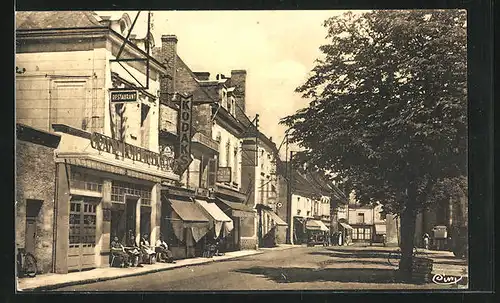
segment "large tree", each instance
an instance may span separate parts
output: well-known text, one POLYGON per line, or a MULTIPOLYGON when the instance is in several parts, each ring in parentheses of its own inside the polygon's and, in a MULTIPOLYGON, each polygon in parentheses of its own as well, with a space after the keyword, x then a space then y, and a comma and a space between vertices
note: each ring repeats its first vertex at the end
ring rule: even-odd
POLYGON ((319 47, 325 58, 318 59, 307 81, 295 90, 311 101, 308 107, 282 119, 281 123, 289 127, 290 140, 303 148, 296 158, 299 162, 308 162, 321 168, 337 172, 338 180, 348 180, 360 202, 365 203, 381 202, 387 211, 401 216, 401 247, 403 255, 400 265, 404 277, 408 277, 411 272, 412 251, 416 216, 419 211, 428 206, 429 196, 434 186, 443 180, 466 175, 467 125, 467 85, 466 12, 457 10, 416 10, 398 11, 382 10, 359 14, 349 12, 326 20, 324 24, 328 31, 327 37, 329 44, 319 47))

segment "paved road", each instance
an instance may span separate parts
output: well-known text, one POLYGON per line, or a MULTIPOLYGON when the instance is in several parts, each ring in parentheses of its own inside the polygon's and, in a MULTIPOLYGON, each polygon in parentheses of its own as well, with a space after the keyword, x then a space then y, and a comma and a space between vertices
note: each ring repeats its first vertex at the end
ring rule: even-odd
POLYGON ((207 291, 228 290, 264 290, 347 289, 394 289, 451 288, 447 286, 442 286, 433 284, 419 285, 393 283, 394 269, 387 264, 387 250, 368 248, 355 249, 330 247, 326 248, 317 246, 312 248, 304 247, 296 248, 280 251, 268 251, 262 254, 231 260, 175 269, 141 276, 131 277, 83 285, 71 286, 59 289, 63 291, 176 291, 203 290, 207 291))

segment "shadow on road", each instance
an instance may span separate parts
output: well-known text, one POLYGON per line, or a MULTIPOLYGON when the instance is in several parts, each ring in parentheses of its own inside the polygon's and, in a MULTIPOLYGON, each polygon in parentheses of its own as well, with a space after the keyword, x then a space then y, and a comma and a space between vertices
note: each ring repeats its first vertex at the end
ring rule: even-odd
MULTIPOLYGON (((327 249, 327 251, 320 251, 310 252, 309 255, 314 255, 327 256, 342 259, 357 259, 352 261, 354 263, 364 263, 359 259, 374 258, 380 258, 384 260, 380 262, 374 261, 366 261, 365 265, 370 263, 375 264, 385 264, 390 252, 395 250, 366 250, 344 249, 327 249)), ((435 253, 425 253, 420 255, 420 257, 429 258, 433 259, 433 264, 456 265, 467 265, 467 261, 463 259, 459 259, 455 257, 451 256, 436 255, 435 253)), ((342 262, 339 259, 338 262, 342 262)), ((351 261, 347 261, 350 263, 351 261)))
POLYGON ((261 275, 277 283, 317 282, 323 281, 336 282, 348 282, 371 283, 396 283, 395 270, 385 269, 349 268, 345 269, 339 269, 325 268, 321 269, 307 268, 291 268, 269 267, 250 267, 252 268, 238 269, 234 271, 236 272, 257 275, 261 275))
POLYGON ((387 259, 388 256, 390 251, 386 252, 382 251, 369 250, 359 251, 343 251, 341 250, 337 251, 333 250, 329 250, 328 252, 324 251, 316 252, 311 252, 308 254, 315 255, 328 256, 332 257, 343 258, 382 258, 387 259))

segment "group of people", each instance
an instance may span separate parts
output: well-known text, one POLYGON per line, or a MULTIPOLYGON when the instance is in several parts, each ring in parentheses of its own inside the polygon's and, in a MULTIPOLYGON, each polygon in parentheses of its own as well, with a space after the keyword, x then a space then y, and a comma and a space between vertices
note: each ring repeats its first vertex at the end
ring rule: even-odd
POLYGON ((173 256, 161 234, 154 247, 150 245, 148 235, 144 234, 141 238, 138 245, 135 238, 135 236, 131 233, 129 233, 129 240, 126 247, 122 244, 117 236, 114 236, 113 240, 111 243, 111 253, 120 260, 120 267, 126 267, 131 266, 142 267, 142 264, 152 259, 156 259, 156 254, 160 258, 156 261, 171 263, 175 263, 173 256))

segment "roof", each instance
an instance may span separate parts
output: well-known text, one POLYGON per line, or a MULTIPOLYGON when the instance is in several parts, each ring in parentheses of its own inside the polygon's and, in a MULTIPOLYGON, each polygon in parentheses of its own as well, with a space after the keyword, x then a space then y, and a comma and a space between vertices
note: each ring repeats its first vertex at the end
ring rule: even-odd
POLYGON ((97 15, 89 11, 39 11, 33 12, 25 11, 16 12, 16 29, 19 30, 40 29, 59 28, 73 28, 96 27, 106 27, 100 23, 97 15))
POLYGON ((42 130, 26 125, 20 123, 16 123, 16 138, 19 140, 41 145, 53 148, 57 148, 61 139, 60 135, 42 130))

